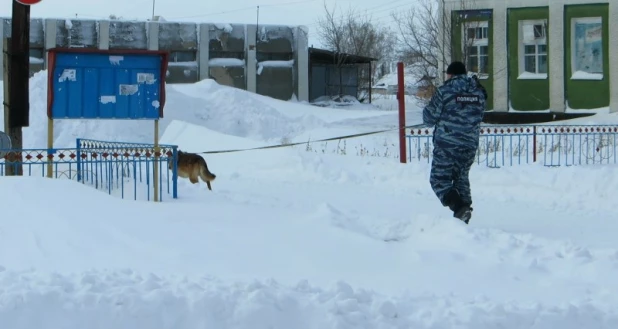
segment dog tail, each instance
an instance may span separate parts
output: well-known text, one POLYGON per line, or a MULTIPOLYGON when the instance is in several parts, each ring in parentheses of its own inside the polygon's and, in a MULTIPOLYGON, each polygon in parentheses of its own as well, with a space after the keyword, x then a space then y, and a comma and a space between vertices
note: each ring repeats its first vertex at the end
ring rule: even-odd
POLYGON ((204 162, 202 167, 201 168, 201 176, 206 178, 207 181, 213 181, 216 179, 216 175, 214 173, 210 172, 205 162, 204 162))

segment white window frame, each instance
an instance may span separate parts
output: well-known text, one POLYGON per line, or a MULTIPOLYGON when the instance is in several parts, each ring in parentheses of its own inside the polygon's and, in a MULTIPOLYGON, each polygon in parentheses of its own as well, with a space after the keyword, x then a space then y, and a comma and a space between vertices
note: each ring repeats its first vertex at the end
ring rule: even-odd
POLYGON ((518 79, 543 80, 548 78, 549 66, 549 50, 547 46, 548 21, 545 18, 540 20, 520 20, 518 23, 518 58, 519 74, 518 79), (525 46, 535 46, 535 68, 536 72, 526 72, 525 61, 526 57, 525 50, 525 46), (538 73, 539 65, 539 46, 543 46, 544 44, 546 51, 545 55, 547 59, 547 73, 538 73), (534 26, 541 25, 542 27, 542 36, 538 37, 534 36, 534 26), (526 35, 531 32, 531 36, 526 35))
MULTIPOLYGON (((570 79, 573 80, 603 80, 604 76, 604 72, 606 69, 604 66, 603 58, 601 58, 601 73, 596 72, 592 73, 588 72, 578 73, 576 67, 576 58, 577 56, 576 51, 575 28, 576 23, 592 23, 601 24, 601 33, 603 33, 603 18, 599 16, 597 17, 576 17, 572 18, 570 23, 571 33, 571 45, 570 49, 571 53, 571 69, 572 75, 570 79)), ((608 37, 601 35, 601 43, 604 37, 608 37)), ((601 56, 604 52, 603 48, 601 50, 601 56)))
MULTIPOLYGON (((466 47, 476 47, 479 66, 480 66, 481 51, 481 47, 487 47, 487 55, 482 55, 487 57, 488 63, 488 67, 490 59, 489 56, 489 25, 488 21, 472 21, 468 22, 464 22, 462 25, 462 38, 461 42, 462 45, 461 50, 463 55, 467 53, 466 47), (476 38, 470 43, 467 36, 469 28, 481 29, 481 38, 476 38)), ((476 74, 479 79, 489 79, 489 72, 484 73, 474 72, 470 66, 469 68, 468 58, 466 58, 465 64, 470 74, 476 74)))

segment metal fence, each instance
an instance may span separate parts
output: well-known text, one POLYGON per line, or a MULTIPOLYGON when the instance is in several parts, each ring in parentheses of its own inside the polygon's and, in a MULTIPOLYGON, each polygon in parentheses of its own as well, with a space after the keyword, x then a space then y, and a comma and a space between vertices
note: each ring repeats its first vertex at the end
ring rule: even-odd
MULTIPOLYGON (((618 133, 618 125, 523 125, 521 126, 482 126, 476 163, 492 167, 509 166, 539 162, 546 166, 561 166, 603 164, 617 164, 616 141, 618 133)), ((408 162, 417 161, 430 161, 433 149, 433 129, 429 128, 411 129, 407 136, 408 150, 408 162)))
POLYGON ((8 171, 26 176, 37 176, 53 178, 66 178, 90 185, 105 192, 125 198, 128 194, 132 195, 134 200, 142 199, 151 200, 156 195, 158 201, 163 201, 163 192, 177 199, 177 145, 159 145, 159 152, 155 153, 155 144, 114 142, 85 139, 76 139, 76 148, 38 149, 0 150, 0 153, 5 154, 0 161, 0 176, 6 176, 8 171), (172 169, 168 169, 168 162, 172 162, 172 169), (21 163, 21 172, 16 171, 21 163))

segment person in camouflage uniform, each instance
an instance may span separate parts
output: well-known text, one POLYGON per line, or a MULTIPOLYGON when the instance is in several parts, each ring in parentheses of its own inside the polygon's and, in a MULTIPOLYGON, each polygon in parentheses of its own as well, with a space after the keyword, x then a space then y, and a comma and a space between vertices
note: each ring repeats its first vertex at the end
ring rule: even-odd
POLYGON ((445 207, 449 207, 453 212, 453 216, 468 224, 471 217, 472 207, 472 200, 469 176, 469 172, 474 160, 479 143, 480 125, 484 116, 487 93, 476 77, 468 77, 465 65, 461 62, 453 62, 446 71, 448 78, 446 82, 436 90, 429 103, 423 110, 423 124, 434 127, 433 142, 434 146, 430 177, 430 184, 434 192, 445 207))

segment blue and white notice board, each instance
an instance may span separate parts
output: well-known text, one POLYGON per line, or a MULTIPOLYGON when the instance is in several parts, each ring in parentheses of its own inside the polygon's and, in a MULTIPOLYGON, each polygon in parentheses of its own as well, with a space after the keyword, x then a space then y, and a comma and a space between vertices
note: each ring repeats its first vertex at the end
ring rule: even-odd
POLYGON ((136 50, 106 50, 75 48, 53 48, 48 51, 48 119, 117 119, 126 120, 145 119, 156 120, 163 117, 163 110, 165 102, 165 80, 168 62, 168 53, 164 51, 136 50))

